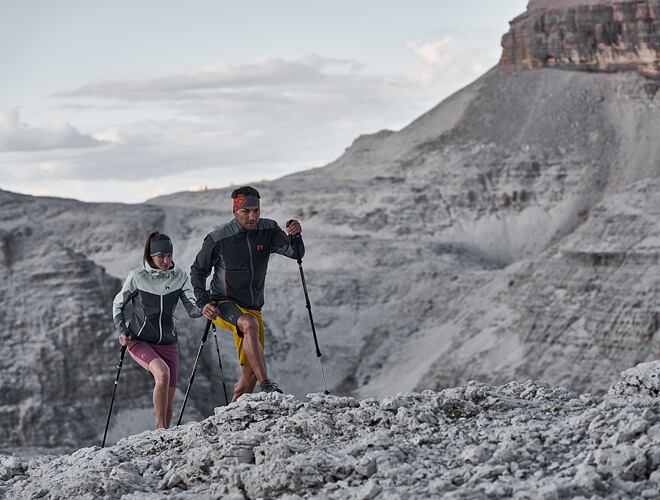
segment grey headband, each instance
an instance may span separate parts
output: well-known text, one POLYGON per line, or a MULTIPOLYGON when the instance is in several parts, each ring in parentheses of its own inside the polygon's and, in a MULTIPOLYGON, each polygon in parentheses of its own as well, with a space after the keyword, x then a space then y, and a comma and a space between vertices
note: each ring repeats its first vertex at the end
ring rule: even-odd
POLYGON ((173 245, 171 240, 168 239, 166 240, 155 241, 150 243, 150 256, 154 256, 166 254, 173 254, 173 245))
POLYGON ((259 206, 259 198, 255 196, 249 195, 245 197, 245 203, 242 205, 247 208, 251 208, 259 206))

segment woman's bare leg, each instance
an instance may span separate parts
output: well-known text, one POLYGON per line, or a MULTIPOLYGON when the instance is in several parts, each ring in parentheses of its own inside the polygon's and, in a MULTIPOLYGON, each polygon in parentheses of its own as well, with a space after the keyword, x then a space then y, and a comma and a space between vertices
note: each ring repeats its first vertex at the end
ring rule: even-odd
POLYGON ((168 387, 168 394, 166 420, 166 427, 170 427, 173 414, 173 401, 176 390, 176 387, 168 387))
POLYGON ((170 370, 166 363, 160 358, 155 358, 149 364, 149 372, 153 375, 155 383, 153 394, 153 400, 156 416, 156 428, 168 428, 168 407, 170 370))

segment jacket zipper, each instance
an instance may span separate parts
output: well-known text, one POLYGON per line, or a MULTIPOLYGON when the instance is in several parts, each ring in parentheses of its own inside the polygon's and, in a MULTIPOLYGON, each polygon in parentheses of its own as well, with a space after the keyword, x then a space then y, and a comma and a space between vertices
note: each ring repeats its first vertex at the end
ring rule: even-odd
POLYGON ((249 255, 250 261, 251 276, 250 283, 250 290, 252 302, 251 303, 253 306, 255 301, 254 297, 253 288, 254 270, 252 257, 252 253, 250 243, 249 233, 247 233, 247 238, 246 238, 248 246, 249 255))
POLYGON ((146 324, 147 320, 146 316, 145 314, 145 319, 143 324, 139 331, 138 330, 137 336, 139 337, 146 324))
POLYGON ((163 336, 162 323, 163 303, 163 296, 161 293, 160 298, 160 305, 159 324, 160 335, 159 340, 159 345, 162 341, 163 336))

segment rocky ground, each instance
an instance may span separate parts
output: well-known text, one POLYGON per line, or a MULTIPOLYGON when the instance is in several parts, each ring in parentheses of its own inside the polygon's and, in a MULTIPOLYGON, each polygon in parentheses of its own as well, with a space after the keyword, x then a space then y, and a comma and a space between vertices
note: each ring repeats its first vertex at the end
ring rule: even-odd
MULTIPOLYGON (((262 215, 282 223, 294 216, 302 221, 307 251, 304 266, 329 390, 343 396, 383 398, 397 393, 460 386, 475 378, 496 386, 512 380, 541 380, 575 390, 603 394, 623 369, 660 358, 660 140, 660 84, 644 69, 657 68, 660 33, 650 8, 659 1, 540 0, 512 24, 499 65, 398 132, 385 131, 358 137, 340 158, 328 165, 255 185, 262 193, 262 215), (589 68, 589 61, 609 62, 609 55, 630 65, 589 68), (516 58, 529 56, 549 64, 526 64, 516 58), (570 55, 568 63, 553 55, 558 49, 570 55), (575 52, 587 66, 571 64, 575 52), (583 8, 601 5, 591 14, 583 8)), ((111 301, 129 270, 139 266, 144 236, 157 229, 173 237, 176 264, 188 270, 206 234, 231 218, 229 189, 175 193, 135 205, 86 203, 0 192, 0 342, 0 450, 18 454, 31 447, 82 447, 101 442, 119 348, 111 319, 111 301)), ((264 311, 269 375, 297 398, 323 389, 296 262, 274 255, 269 268, 264 311)), ((109 442, 126 435, 117 422, 142 422, 142 430, 153 426, 150 376, 128 359, 122 371, 109 442)), ((217 356, 212 342, 203 353, 188 406, 191 419, 210 415, 222 400, 217 356)), ((181 366, 175 410, 179 408, 199 343, 204 321, 190 321, 179 311, 181 366)), ((220 336, 220 350, 229 388, 240 372, 231 338, 220 336)))
POLYGON ((627 370, 601 399, 534 381, 493 387, 476 381, 440 392, 404 393, 378 400, 310 394, 305 402, 278 394, 251 394, 227 407, 217 408, 214 417, 170 430, 150 431, 123 439, 110 449, 84 448, 64 457, 44 456, 27 459, 4 457, 0 461, 0 496, 7 498, 267 498, 479 498, 659 498, 660 486, 660 360, 627 370))

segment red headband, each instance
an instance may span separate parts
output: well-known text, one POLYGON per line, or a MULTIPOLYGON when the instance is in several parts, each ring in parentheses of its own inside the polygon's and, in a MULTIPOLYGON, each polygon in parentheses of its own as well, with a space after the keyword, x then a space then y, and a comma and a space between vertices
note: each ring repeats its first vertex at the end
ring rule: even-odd
POLYGON ((245 196, 241 194, 237 194, 233 199, 233 213, 242 208, 251 208, 259 206, 259 199, 255 196, 245 196))

